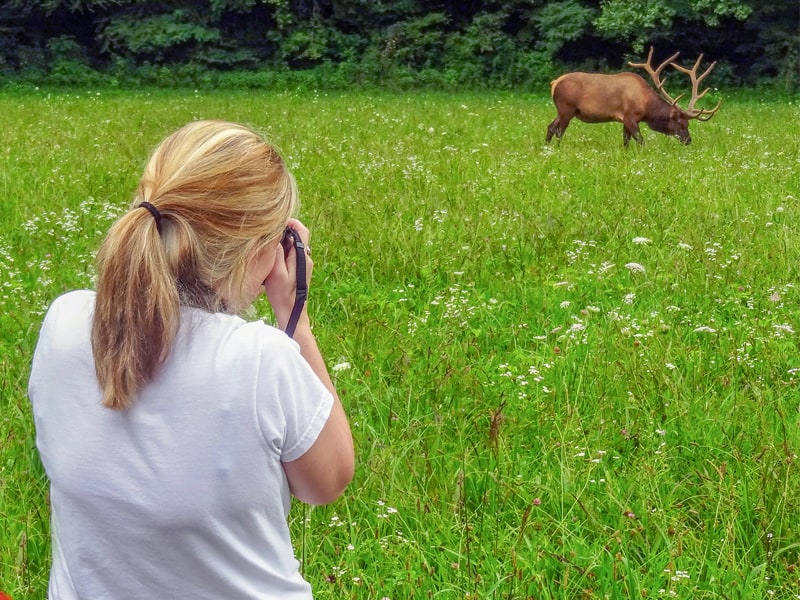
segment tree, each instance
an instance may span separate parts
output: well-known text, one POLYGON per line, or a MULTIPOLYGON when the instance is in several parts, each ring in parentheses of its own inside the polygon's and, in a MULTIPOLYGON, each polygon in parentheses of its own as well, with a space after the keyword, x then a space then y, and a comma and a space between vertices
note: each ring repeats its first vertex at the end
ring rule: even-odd
POLYGON ((421 82, 449 85, 512 86, 544 83, 557 71, 570 68, 617 69, 652 45, 662 52, 681 50, 684 56, 703 54, 722 63, 713 76, 726 83, 755 83, 766 80, 779 81, 786 89, 797 89, 800 58, 799 12, 796 3, 770 0, 381 0, 96 0, 8 0, 0 6, 0 73, 43 79, 58 71, 60 82, 82 77, 88 70, 124 75, 146 69, 163 73, 164 84, 171 82, 170 69, 207 78, 216 71, 271 68, 283 70, 336 69, 355 80, 416 85, 421 82))
POLYGON ((648 41, 671 38, 677 23, 682 23, 699 21, 709 28, 718 27, 723 19, 730 17, 742 21, 750 15, 752 8, 745 0, 601 0, 600 14, 594 22, 601 35, 614 39, 622 39, 630 42, 634 52, 640 53, 648 41))

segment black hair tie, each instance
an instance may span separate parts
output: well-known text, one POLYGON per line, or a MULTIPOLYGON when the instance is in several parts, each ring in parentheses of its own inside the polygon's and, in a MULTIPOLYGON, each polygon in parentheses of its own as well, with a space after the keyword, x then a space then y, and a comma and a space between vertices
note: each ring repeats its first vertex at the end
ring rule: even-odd
POLYGON ((161 234, 162 230, 161 221, 161 215, 157 208, 152 204, 148 202, 144 201, 139 204, 137 208, 142 207, 146 208, 152 215, 155 221, 158 233, 161 234))

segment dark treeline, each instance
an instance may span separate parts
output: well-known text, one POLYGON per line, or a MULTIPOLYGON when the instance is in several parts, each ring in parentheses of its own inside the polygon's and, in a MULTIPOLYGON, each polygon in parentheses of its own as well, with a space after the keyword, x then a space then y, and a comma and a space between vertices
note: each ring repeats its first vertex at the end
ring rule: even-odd
POLYGON ((609 71, 623 69, 630 58, 642 59, 649 45, 655 45, 658 58, 679 49, 685 62, 701 54, 719 63, 713 74, 715 85, 766 85, 796 91, 800 85, 800 3, 796 0, 533 0, 490 1, 373 0, 6 0, 0 8, 0 76, 4 80, 69 85, 93 84, 218 85, 265 87, 284 79, 325 88, 358 84, 398 87, 471 87, 530 88, 543 85, 565 69, 609 71))

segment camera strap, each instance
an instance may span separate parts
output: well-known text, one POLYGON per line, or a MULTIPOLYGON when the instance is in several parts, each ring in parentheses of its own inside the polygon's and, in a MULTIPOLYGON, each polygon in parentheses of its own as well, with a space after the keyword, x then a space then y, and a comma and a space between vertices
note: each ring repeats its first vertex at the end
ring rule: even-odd
POLYGON ((289 337, 293 337, 298 322, 308 295, 308 289, 306 275, 306 255, 305 246, 298 232, 293 229, 289 229, 287 233, 291 236, 296 256, 296 287, 295 302, 288 322, 285 331, 289 337))

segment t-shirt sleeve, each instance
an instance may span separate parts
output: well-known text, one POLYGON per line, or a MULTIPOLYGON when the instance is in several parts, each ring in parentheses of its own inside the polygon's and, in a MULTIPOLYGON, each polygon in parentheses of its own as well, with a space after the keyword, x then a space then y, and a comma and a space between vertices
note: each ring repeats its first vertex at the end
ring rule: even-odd
POLYGON ((282 462, 292 462, 307 452, 315 442, 328 419, 333 405, 333 397, 302 356, 298 344, 276 329, 264 326, 260 368, 256 393, 256 409, 259 426, 268 446, 278 453, 282 462))

